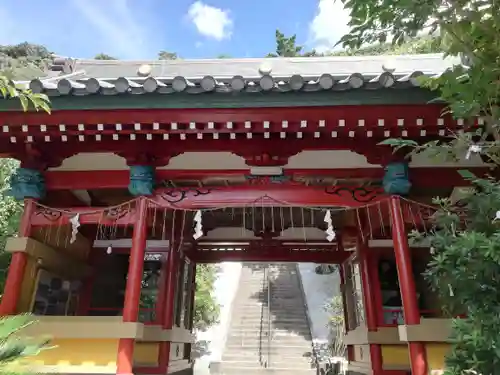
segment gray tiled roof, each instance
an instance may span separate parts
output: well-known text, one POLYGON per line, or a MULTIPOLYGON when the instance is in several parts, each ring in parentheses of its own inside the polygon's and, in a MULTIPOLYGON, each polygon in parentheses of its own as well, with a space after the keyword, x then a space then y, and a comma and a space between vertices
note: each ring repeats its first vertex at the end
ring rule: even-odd
POLYGON ((56 76, 51 76, 31 81, 29 86, 36 92, 45 92, 51 95, 83 95, 99 93, 107 95, 122 93, 138 94, 151 92, 168 93, 180 92, 199 93, 214 91, 223 93, 244 91, 249 92, 274 91, 298 91, 341 90, 363 88, 373 89, 383 87, 410 87, 419 85, 415 78, 421 75, 439 75, 452 65, 461 63, 458 58, 444 58, 439 53, 426 55, 322 57, 230 59, 130 61, 114 60, 56 59, 52 69, 61 72, 56 76))

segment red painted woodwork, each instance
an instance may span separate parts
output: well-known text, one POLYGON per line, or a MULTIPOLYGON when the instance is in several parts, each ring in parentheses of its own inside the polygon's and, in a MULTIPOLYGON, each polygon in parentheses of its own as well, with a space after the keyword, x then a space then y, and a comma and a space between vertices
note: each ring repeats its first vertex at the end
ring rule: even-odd
POLYGON ((420 315, 418 305, 415 283, 413 277, 411 254, 409 248, 407 234, 404 224, 401 201, 399 197, 393 196, 390 199, 390 205, 392 225, 392 233, 394 244, 395 257, 400 285, 405 318, 405 324, 420 324, 420 315))
MULTIPOLYGON (((406 325, 418 325, 420 322, 420 315, 417 298, 415 282, 413 276, 411 260, 411 256, 409 248, 407 234, 404 224, 400 197, 395 196, 390 197, 390 208, 392 223, 392 231, 397 269, 403 306, 404 320, 406 325)), ((427 375, 427 364, 425 348, 424 344, 419 342, 409 342, 409 349, 412 375, 427 375)))
POLYGON ((79 221, 81 225, 86 224, 92 224, 125 226, 133 224, 137 221, 137 216, 134 207, 134 200, 130 203, 119 207, 120 211, 119 213, 104 207, 79 207, 59 208, 55 210, 51 209, 47 209, 42 206, 38 206, 32 216, 32 226, 56 226, 69 224, 71 217, 78 213, 80 214, 79 221))
MULTIPOLYGON (((124 302, 123 317, 123 322, 136 322, 138 318, 144 260, 147 236, 147 204, 146 199, 142 198, 138 200, 137 217, 137 221, 134 226, 132 241, 132 246, 129 260, 129 264, 124 302)), ((131 338, 123 338, 119 340, 117 364, 117 374, 133 374, 133 362, 134 344, 135 340, 131 338)))
MULTIPOLYGON (((207 188, 190 188, 160 189, 156 191, 154 196, 146 199, 150 207, 158 207, 174 209, 194 209, 255 206, 315 206, 355 208, 387 199, 381 188, 373 187, 325 187, 297 185, 268 184, 270 185, 250 185, 207 188)), ((60 208, 56 210, 37 205, 36 211, 31 215, 32 225, 37 226, 53 226, 68 224, 71 217, 79 212, 81 224, 122 225, 129 225, 134 223, 139 219, 134 209, 135 200, 115 208, 91 207, 80 207, 60 208)))
POLYGON ((267 206, 299 206, 360 207, 386 198, 381 188, 373 187, 335 187, 327 188, 315 186, 270 184, 268 185, 240 186, 202 188, 158 189, 151 200, 161 207, 184 208, 214 208, 246 206, 252 205, 267 206))
MULTIPOLYGON (((3 294, 0 304, 0 316, 14 314, 16 313, 18 301, 21 294, 21 287, 27 264, 27 255, 24 251, 13 252, 7 276, 3 294)), ((32 224, 31 219, 36 208, 34 199, 25 199, 24 204, 24 210, 20 220, 19 231, 18 233, 20 237, 26 237, 30 235, 32 224)))
POLYGON ((227 250, 217 251, 190 251, 186 252, 186 256, 197 263, 241 262, 302 262, 321 263, 340 264, 346 260, 350 254, 349 252, 335 251, 299 250, 292 251, 287 249, 272 247, 267 252, 265 248, 259 251, 231 251, 227 250))
POLYGON ((147 201, 143 198, 138 199, 137 217, 137 221, 134 225, 132 240, 132 247, 130 252, 129 265, 126 287, 124 303, 123 318, 124 322, 133 322, 137 321, 139 309, 139 303, 141 291, 141 285, 143 273, 143 268, 147 237, 147 228, 146 224, 147 220, 147 201))
MULTIPOLYGON (((165 299, 164 316, 162 317, 163 329, 172 329, 173 325, 175 302, 177 283, 177 272, 180 266, 180 254, 176 249, 172 245, 168 254, 168 259, 166 265, 166 280, 165 278, 166 285, 165 289, 166 295, 165 299)), ((170 356, 170 342, 161 342, 160 344, 158 361, 160 369, 164 369, 164 373, 167 373, 170 356)))
POLYGON ((130 338, 124 339, 123 338, 119 340, 118 346, 117 365, 117 370, 116 375, 133 375, 133 356, 135 344, 135 340, 130 338))
POLYGON ((344 321, 344 329, 346 333, 349 331, 348 313, 348 309, 347 304, 345 293, 345 284, 346 286, 345 279, 344 265, 343 262, 338 267, 340 283, 340 292, 342 300, 343 311, 344 321))
POLYGON ((384 373, 383 366, 383 358, 382 354, 381 345, 379 344, 370 344, 369 347, 370 355, 372 370, 372 375, 381 375, 384 373))
MULTIPOLYGON (((105 170, 103 171, 49 171, 44 173, 47 190, 81 190, 126 188, 129 183, 129 170, 105 170)), ((458 174, 458 168, 446 167, 439 167, 433 168, 424 167, 420 168, 412 168, 409 173, 413 186, 417 188, 449 188, 457 186, 464 186, 470 184, 458 174), (439 175, 440 179, 430 179, 431 175, 439 175)), ((284 169, 284 175, 293 179, 298 179, 310 177, 332 177, 338 179, 357 179, 382 180, 384 173, 383 168, 360 168, 354 169, 344 168, 336 169, 284 169)), ((202 181, 208 178, 215 177, 223 179, 250 174, 250 169, 240 170, 155 170, 156 181, 169 180, 189 180, 202 181)), ((488 168, 473 167, 468 169, 477 176, 484 176, 489 172, 488 168)))
POLYGON ((365 247, 360 249, 360 256, 359 258, 362 288, 363 301, 366 319, 366 326, 369 331, 377 331, 377 324, 376 309, 372 275, 370 264, 371 259, 369 259, 368 249, 365 247))
MULTIPOLYGON (((196 289, 196 273, 197 269, 196 264, 195 262, 191 260, 192 261, 191 266, 192 267, 191 274, 191 286, 190 307, 190 312, 189 310, 190 322, 189 329, 192 330, 194 326, 195 303, 196 289)), ((192 345, 191 348, 192 350, 192 345)))
MULTIPOLYGON (((372 258, 366 245, 360 241, 358 242, 360 257, 360 266, 362 289, 363 301, 366 320, 366 324, 368 331, 377 331, 377 309, 375 293, 374 277, 372 267, 372 258)), ((370 344, 369 346, 372 369, 374 375, 380 375, 382 372, 382 354, 380 345, 376 344, 370 344)))
MULTIPOLYGON (((225 109, 127 109, 105 110, 61 110, 53 111, 51 115, 40 112, 1 112, 0 117, 1 124, 8 124, 12 131, 17 130, 21 133, 21 125, 38 125, 43 124, 47 126, 46 134, 58 128, 59 124, 65 124, 69 129, 72 125, 85 124, 111 124, 120 123, 124 127, 135 123, 148 124, 169 124, 173 122, 180 124, 188 124, 192 122, 200 124, 215 123, 215 131, 224 132, 249 131, 243 126, 246 121, 252 121, 252 131, 286 131, 290 132, 307 131, 309 128, 302 128, 300 122, 304 120, 312 123, 310 128, 317 128, 319 120, 325 120, 327 129, 330 121, 338 129, 338 120, 345 120, 345 128, 349 129, 361 127, 374 128, 379 127, 378 120, 384 119, 384 129, 399 127, 397 119, 405 119, 405 128, 422 128, 422 124, 417 126, 416 119, 422 119, 425 126, 437 126, 436 119, 442 118, 446 119, 443 128, 452 126, 457 123, 449 116, 442 116, 443 104, 423 104, 421 105, 358 105, 303 107, 237 108, 225 109), (283 120, 288 121, 288 126, 285 130, 280 126, 283 120), (271 124, 269 128, 264 128, 263 121, 267 121, 271 124), (365 119, 364 126, 358 124, 358 119, 365 119), (227 121, 233 123, 232 129, 226 126, 227 121)), ((200 129, 191 129, 180 126, 174 132, 196 132, 200 129)), ((148 128, 143 127, 142 131, 150 132, 148 128)))
MULTIPOLYGON (((86 141, 79 141, 78 135, 69 134, 65 142, 61 141, 60 137, 55 137, 49 142, 42 141, 35 144, 37 151, 44 159, 46 167, 55 167, 61 164, 64 159, 79 153, 115 153, 119 155, 142 155, 146 149, 149 157, 160 160, 165 160, 185 152, 219 152, 223 151, 258 156, 273 150, 278 156, 285 152, 284 144, 286 144, 287 156, 292 150, 294 154, 304 150, 350 150, 366 157, 368 162, 374 164, 385 164, 393 159, 393 154, 391 148, 386 146, 376 146, 379 141, 386 138, 383 134, 376 138, 350 137, 344 136, 333 138, 329 134, 317 139, 311 134, 306 134, 299 138, 289 138, 285 140, 280 138, 265 138, 260 134, 253 135, 252 139, 248 139, 245 134, 239 134, 238 138, 232 139, 227 135, 226 140, 223 133, 217 140, 208 134, 201 142, 195 134, 187 135, 185 139, 176 139, 164 140, 160 134, 150 139, 139 137, 132 141, 127 135, 122 135, 117 141, 110 135, 101 136, 101 140, 97 142, 90 139, 86 141)), ((15 143, 0 137, 1 152, 0 156, 17 158, 23 162, 27 158, 32 158, 26 153, 25 144, 26 140, 20 139, 15 143)), ((393 138, 401 135, 393 133, 393 138)), ((424 141, 430 138, 418 138, 424 141)))
POLYGON ((159 281, 158 295, 155 307, 155 323, 163 326, 164 313, 166 304, 167 292, 167 287, 168 287, 167 283, 168 261, 168 253, 163 256, 159 281))

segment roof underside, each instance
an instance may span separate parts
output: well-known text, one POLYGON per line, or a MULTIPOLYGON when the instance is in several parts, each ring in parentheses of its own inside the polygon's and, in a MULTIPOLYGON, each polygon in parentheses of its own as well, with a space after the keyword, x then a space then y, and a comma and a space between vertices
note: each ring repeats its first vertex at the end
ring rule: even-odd
POLYGON ((29 82, 30 88, 35 92, 44 92, 52 96, 71 95, 80 96, 94 94, 112 95, 119 94, 168 93, 183 93, 196 94, 212 92, 223 93, 248 92, 252 93, 301 91, 312 92, 329 90, 340 91, 352 89, 405 88, 418 86, 417 77, 424 75, 429 76, 440 75, 448 68, 461 62, 456 58, 444 58, 439 54, 422 55, 341 57, 284 58, 190 60, 121 61, 117 60, 76 60, 59 58, 55 60, 51 70, 46 76, 29 82))

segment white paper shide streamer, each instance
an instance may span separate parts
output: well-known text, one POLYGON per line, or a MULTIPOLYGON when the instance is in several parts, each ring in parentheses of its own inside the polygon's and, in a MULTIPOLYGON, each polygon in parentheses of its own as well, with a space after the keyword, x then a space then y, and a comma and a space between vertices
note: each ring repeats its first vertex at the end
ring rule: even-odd
POLYGON ((473 153, 474 154, 481 153, 482 149, 481 145, 473 144, 471 145, 470 145, 467 151, 467 152, 465 157, 468 161, 473 153))
POLYGON ((202 237, 203 236, 202 217, 202 213, 199 209, 195 214, 194 219, 195 224, 193 238, 196 240, 202 237))
POLYGON ((327 223, 327 228, 325 232, 327 236, 326 235, 326 239, 330 242, 331 242, 336 238, 336 234, 333 228, 332 221, 331 212, 332 211, 328 210, 325 215, 324 222, 327 223))
POLYGON ((78 229, 80 226, 79 217, 80 219, 80 214, 78 213, 69 220, 72 228, 71 236, 70 241, 71 244, 75 242, 76 241, 76 237, 78 233, 78 229))

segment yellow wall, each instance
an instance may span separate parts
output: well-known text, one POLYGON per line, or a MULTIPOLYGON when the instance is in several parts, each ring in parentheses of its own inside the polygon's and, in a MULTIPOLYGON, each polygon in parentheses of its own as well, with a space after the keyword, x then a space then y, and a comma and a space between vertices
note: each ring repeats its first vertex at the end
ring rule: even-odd
POLYGON ((58 365, 63 366, 98 366, 115 367, 118 350, 118 339, 55 339, 50 342, 55 348, 44 350, 30 361, 35 365, 50 366, 58 365))
POLYGON ((158 364, 159 350, 160 344, 156 342, 135 342, 134 359, 134 364, 137 366, 157 366, 158 364))
MULTIPOLYGON (((409 354, 407 345, 382 345, 382 349, 383 365, 394 366, 410 366, 409 354)), ((436 370, 440 370, 444 369, 444 359, 450 348, 450 344, 440 343, 429 343, 425 345, 426 349, 426 354, 429 370, 429 371, 436 370)))
POLYGON ((429 370, 444 370, 444 365, 445 357, 450 349, 450 345, 443 343, 430 343, 426 345, 426 352, 429 370))
POLYGON ((408 346, 405 344, 402 345, 381 345, 382 356, 382 360, 383 366, 410 366, 408 346))

